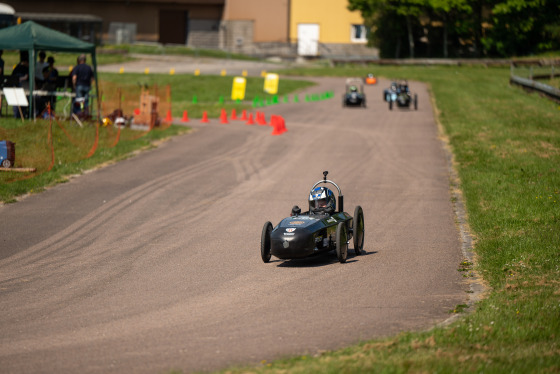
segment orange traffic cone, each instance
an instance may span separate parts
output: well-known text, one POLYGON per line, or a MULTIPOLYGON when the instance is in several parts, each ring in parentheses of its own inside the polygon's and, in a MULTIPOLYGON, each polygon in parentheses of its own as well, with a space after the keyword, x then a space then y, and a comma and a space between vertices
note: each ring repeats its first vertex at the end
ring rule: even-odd
POLYGON ((225 110, 226 109, 223 109, 221 110, 220 123, 224 124, 228 124, 229 123, 227 119, 227 114, 225 110))
POLYGON ((247 116, 247 114, 245 108, 242 112, 242 115, 240 119, 246 121, 248 119, 247 116))
POLYGON ((287 129, 285 125, 285 121, 283 117, 282 116, 278 116, 279 126, 280 126, 280 130, 282 133, 287 132, 287 129))
POLYGON ((259 112, 257 118, 257 123, 260 125, 266 125, 267 123, 266 119, 265 114, 264 112, 259 112))
POLYGON ((276 115, 272 115, 271 118, 271 125, 273 126, 273 130, 271 134, 272 135, 281 135, 282 131, 281 133, 279 126, 279 122, 276 115))
POLYGON ((255 123, 253 119, 253 115, 254 114, 250 113, 248 119, 246 123, 246 125, 254 125, 255 123))
POLYGON ((170 122, 172 121, 171 111, 169 110, 168 109, 167 114, 165 120, 165 121, 170 122))
POLYGON ((273 127, 273 131, 270 135, 280 135, 287 131, 285 127, 285 122, 283 118, 284 117, 274 115, 272 116, 271 117, 271 124, 273 127))
POLYGON ((182 122, 189 122, 188 114, 187 110, 184 110, 182 120, 182 122))
POLYGON ((202 123, 208 123, 209 121, 208 116, 206 111, 204 111, 203 114, 203 116, 201 120, 202 123))
POLYGON ((238 119, 236 114, 236 110, 234 109, 232 109, 231 116, 231 120, 236 120, 238 119))

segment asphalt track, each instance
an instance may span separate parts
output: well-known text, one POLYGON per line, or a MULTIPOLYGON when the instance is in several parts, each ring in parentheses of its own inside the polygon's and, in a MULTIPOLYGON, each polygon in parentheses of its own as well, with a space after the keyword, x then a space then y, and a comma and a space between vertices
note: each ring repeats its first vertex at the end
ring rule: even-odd
POLYGON ((299 95, 335 90, 334 99, 267 106, 263 112, 284 116, 288 132, 271 137, 272 128, 235 121, 223 125, 215 118, 207 125, 191 118, 192 133, 180 136, 129 159, 83 175, 14 204, 0 206, 0 373, 163 373, 174 368, 185 372, 220 369, 235 364, 250 364, 291 355, 312 354, 403 331, 427 329, 449 317, 448 310, 467 301, 466 287, 457 269, 463 255, 450 198, 446 156, 438 136, 426 86, 412 82, 411 89, 419 94, 419 110, 389 110, 381 98, 386 81, 367 87, 368 109, 340 107, 344 79, 328 78, 299 95), (365 217, 365 252, 355 257, 351 248, 347 264, 338 263, 334 254, 305 260, 261 262, 259 250, 261 230, 265 221, 277 222, 288 215, 294 203, 305 208, 308 191, 326 169, 343 190, 346 210, 352 215, 355 205, 362 205, 365 217))

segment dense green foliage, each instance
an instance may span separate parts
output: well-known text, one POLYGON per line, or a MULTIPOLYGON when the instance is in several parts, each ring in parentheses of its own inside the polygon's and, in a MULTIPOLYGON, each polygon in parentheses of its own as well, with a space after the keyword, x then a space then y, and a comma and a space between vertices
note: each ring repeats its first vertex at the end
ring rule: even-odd
POLYGON ((369 41, 380 49, 381 57, 395 58, 408 57, 470 57, 493 56, 517 56, 534 54, 560 49, 560 2, 556 0, 349 0, 349 10, 360 10, 371 32, 369 41))

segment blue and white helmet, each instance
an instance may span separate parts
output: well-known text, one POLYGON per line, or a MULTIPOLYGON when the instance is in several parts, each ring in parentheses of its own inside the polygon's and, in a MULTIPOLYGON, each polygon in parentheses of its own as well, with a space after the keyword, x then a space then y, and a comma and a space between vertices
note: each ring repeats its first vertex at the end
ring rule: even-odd
POLYGON ((336 200, 334 195, 332 191, 325 187, 317 187, 310 193, 309 200, 309 208, 310 212, 317 212, 334 213, 336 209, 336 200))

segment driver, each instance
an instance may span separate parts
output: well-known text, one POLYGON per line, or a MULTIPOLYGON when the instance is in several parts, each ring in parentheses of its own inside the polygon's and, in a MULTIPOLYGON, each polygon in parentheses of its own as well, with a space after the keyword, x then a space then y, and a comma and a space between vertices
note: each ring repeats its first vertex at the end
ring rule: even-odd
POLYGON ((336 200, 334 195, 332 191, 325 187, 317 187, 310 193, 309 200, 309 211, 313 213, 324 213, 331 214, 335 212, 336 206, 336 200))
POLYGON ((350 92, 358 92, 357 87, 355 86, 351 86, 350 88, 350 92))

